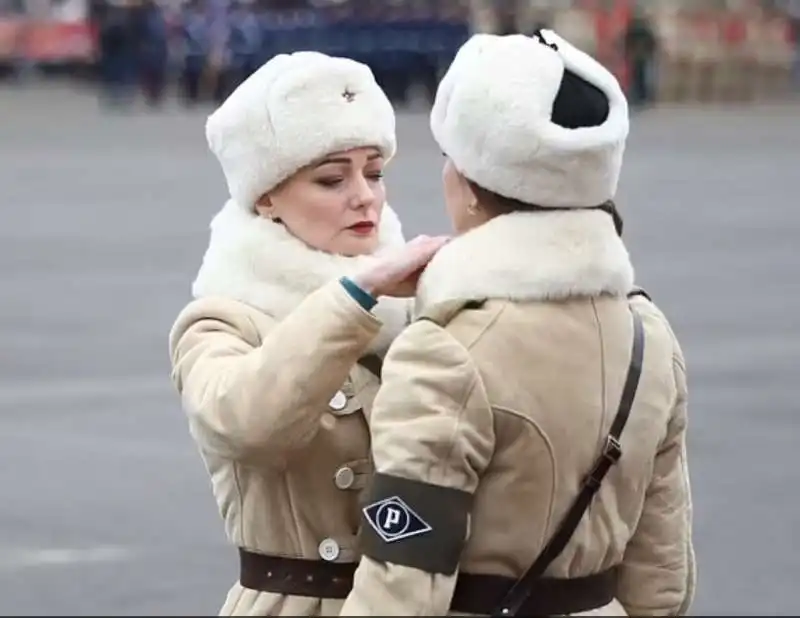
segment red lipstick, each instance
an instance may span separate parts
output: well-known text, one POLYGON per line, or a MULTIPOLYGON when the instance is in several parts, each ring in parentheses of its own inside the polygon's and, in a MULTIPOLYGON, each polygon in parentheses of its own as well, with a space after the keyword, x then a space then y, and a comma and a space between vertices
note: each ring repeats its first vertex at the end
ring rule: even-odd
POLYGON ((375 228, 375 224, 369 221, 363 221, 353 225, 348 228, 357 234, 364 235, 368 235, 372 233, 375 228))

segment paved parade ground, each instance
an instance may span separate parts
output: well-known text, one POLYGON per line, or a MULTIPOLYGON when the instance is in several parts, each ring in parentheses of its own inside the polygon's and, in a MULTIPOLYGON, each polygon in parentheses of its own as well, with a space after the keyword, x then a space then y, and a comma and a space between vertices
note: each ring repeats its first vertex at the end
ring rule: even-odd
MULTIPOLYGON (((57 87, 0 85, 0 555, 0 614, 51 615, 191 615, 216 613, 235 574, 236 554, 227 548, 205 473, 189 437, 177 397, 170 386, 166 333, 189 294, 189 287, 207 241, 207 222, 225 198, 223 179, 205 146, 202 111, 187 113, 173 107, 151 115, 142 110, 116 116, 99 110, 91 93, 57 87)), ((794 543, 800 518, 800 237, 800 107, 774 106, 747 109, 660 109, 635 117, 619 201, 639 281, 665 310, 683 344, 690 372, 691 456, 699 575, 695 614, 786 615, 799 613, 800 553, 794 543)), ((442 158, 429 136, 425 111, 401 113, 398 126, 400 152, 387 177, 391 201, 405 222, 408 235, 447 231, 439 187, 442 158)))

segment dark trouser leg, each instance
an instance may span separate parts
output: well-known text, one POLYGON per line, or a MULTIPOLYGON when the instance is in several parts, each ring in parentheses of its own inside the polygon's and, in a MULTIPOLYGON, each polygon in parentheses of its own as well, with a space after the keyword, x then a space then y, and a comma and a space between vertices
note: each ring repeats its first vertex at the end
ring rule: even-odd
POLYGON ((648 90, 647 79, 646 62, 641 59, 633 59, 630 63, 630 78, 629 99, 632 106, 638 107, 644 105, 648 102, 648 90))
POLYGON ((185 104, 190 106, 198 103, 200 99, 201 83, 203 72, 203 68, 201 64, 188 62, 184 67, 181 74, 181 92, 182 98, 185 104))
POLYGON ((166 81, 166 67, 159 63, 155 63, 142 68, 141 77, 141 83, 142 89, 146 102, 151 106, 156 106, 162 103, 164 96, 166 81))

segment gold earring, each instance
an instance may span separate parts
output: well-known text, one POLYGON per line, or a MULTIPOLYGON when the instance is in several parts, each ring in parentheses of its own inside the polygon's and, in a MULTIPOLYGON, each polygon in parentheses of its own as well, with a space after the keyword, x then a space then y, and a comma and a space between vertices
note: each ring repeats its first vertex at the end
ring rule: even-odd
POLYGON ((477 214, 478 210, 478 206, 477 201, 473 201, 467 206, 467 210, 469 214, 473 215, 477 214))

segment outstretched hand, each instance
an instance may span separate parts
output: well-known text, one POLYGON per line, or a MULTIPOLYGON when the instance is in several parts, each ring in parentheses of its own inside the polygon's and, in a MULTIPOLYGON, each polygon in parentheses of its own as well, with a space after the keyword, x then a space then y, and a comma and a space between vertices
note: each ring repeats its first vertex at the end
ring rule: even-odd
POLYGON ((450 239, 446 236, 428 236, 422 235, 415 238, 403 246, 379 256, 374 264, 362 272, 355 274, 352 278, 355 283, 375 297, 383 296, 402 297, 410 297, 415 296, 420 275, 433 257, 450 239))

